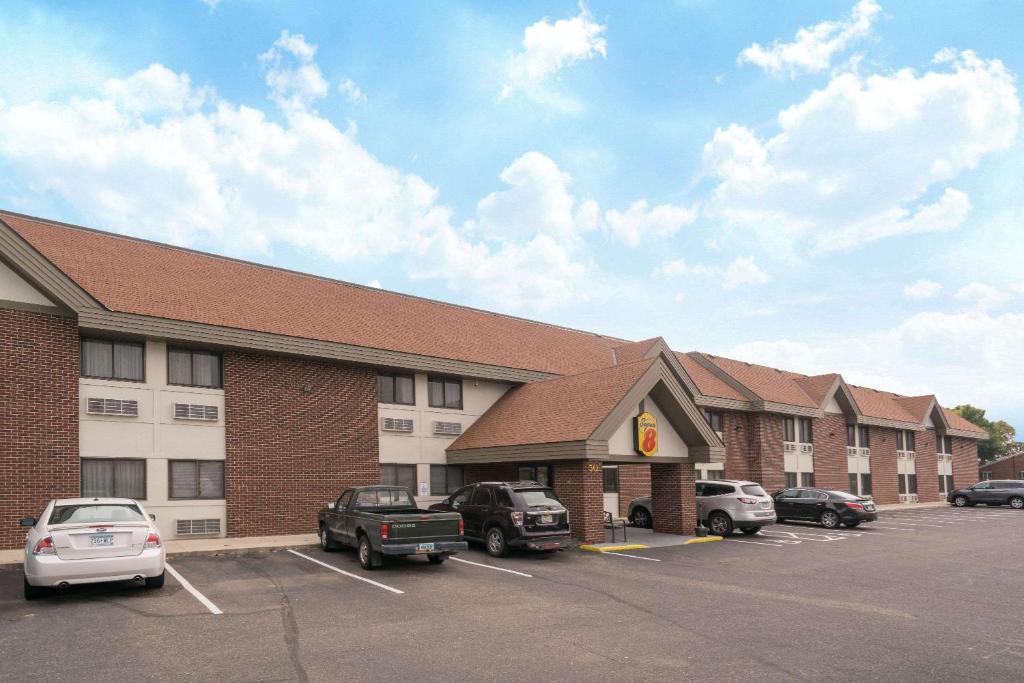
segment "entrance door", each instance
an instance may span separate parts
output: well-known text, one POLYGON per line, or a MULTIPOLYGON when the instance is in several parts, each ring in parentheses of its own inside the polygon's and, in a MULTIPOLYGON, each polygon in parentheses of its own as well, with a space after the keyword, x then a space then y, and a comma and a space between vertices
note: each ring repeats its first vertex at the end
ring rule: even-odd
POLYGON ((604 511, 611 513, 613 518, 617 518, 620 516, 619 507, 619 471, 617 466, 602 466, 603 477, 604 503, 604 511))

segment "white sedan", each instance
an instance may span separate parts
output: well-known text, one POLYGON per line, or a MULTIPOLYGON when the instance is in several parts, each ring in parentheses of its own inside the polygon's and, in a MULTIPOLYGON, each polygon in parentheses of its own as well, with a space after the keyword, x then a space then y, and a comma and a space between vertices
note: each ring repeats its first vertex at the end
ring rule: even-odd
POLYGON ((76 498, 50 501, 39 518, 24 518, 20 525, 30 527, 26 538, 24 568, 24 599, 34 599, 41 596, 48 587, 62 587, 72 584, 127 580, 143 580, 148 588, 159 588, 164 584, 165 552, 151 515, 135 500, 119 498, 76 498))

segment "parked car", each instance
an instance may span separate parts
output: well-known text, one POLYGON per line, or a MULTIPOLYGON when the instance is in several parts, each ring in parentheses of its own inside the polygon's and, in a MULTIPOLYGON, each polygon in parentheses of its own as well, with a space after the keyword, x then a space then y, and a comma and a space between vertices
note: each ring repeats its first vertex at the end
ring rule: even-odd
POLYGON ((24 597, 29 600, 41 597, 49 587, 64 587, 75 584, 128 580, 144 581, 147 588, 163 587, 165 576, 165 550, 153 521, 155 517, 146 513, 142 505, 135 500, 118 498, 76 498, 51 500, 38 518, 22 518, 21 525, 29 528, 26 536, 24 567, 24 597))
POLYGON ((875 504, 871 498, 860 496, 842 491, 802 487, 782 490, 773 496, 778 521, 793 520, 813 521, 828 529, 836 529, 842 524, 852 528, 864 522, 876 521, 878 515, 875 504))
POLYGON ((465 520, 465 534, 468 539, 481 542, 490 555, 498 557, 507 555, 510 548, 522 548, 550 552, 564 549, 571 545, 568 512, 551 488, 534 481, 514 482, 483 482, 462 487, 443 502, 430 506, 434 510, 459 512, 465 520))
POLYGON ((318 533, 322 549, 328 552, 334 551, 339 545, 357 548, 360 564, 365 569, 374 569, 382 566, 384 556, 426 555, 431 564, 440 564, 450 555, 468 547, 463 538, 463 520, 460 514, 419 509, 410 491, 402 487, 378 485, 345 489, 336 501, 320 511, 318 515, 318 533))
POLYGON ((1008 505, 1015 509, 1024 509, 1024 480, 988 480, 979 482, 969 487, 955 490, 948 494, 947 501, 956 507, 973 506, 979 503, 992 506, 1008 505))
MULTIPOLYGON (((763 526, 774 524, 777 518, 772 499, 757 482, 741 480, 697 480, 696 485, 697 506, 699 520, 708 527, 714 535, 729 536, 736 528, 749 535, 756 534, 763 526)), ((649 528, 653 526, 652 497, 646 496, 631 501, 628 507, 628 518, 635 527, 649 528)))

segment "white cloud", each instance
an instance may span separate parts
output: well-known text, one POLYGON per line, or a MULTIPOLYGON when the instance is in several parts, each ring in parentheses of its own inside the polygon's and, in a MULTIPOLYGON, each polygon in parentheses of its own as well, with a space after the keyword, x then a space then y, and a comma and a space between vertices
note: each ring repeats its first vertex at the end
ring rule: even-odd
POLYGON ((964 221, 972 205, 964 192, 945 185, 992 153, 1010 148, 1016 138, 1020 113, 1014 75, 998 60, 983 60, 971 52, 942 51, 936 59, 946 67, 919 75, 909 68, 887 75, 838 74, 824 88, 778 114, 779 133, 765 140, 738 123, 716 131, 703 150, 703 174, 719 180, 706 205, 707 216, 756 231, 766 240, 806 238, 815 252, 843 250, 894 235, 953 229, 964 221))
POLYGON ((723 283, 724 289, 734 289, 740 286, 748 284, 763 284, 769 281, 769 276, 760 269, 756 264, 753 257, 747 256, 745 257, 739 257, 730 263, 725 272, 723 283))
POLYGON ((507 79, 500 94, 504 98, 519 92, 537 102, 572 109, 575 105, 570 101, 549 92, 545 86, 548 79, 562 69, 574 63, 607 54, 607 43, 603 36, 606 27, 594 21, 587 9, 582 4, 578 15, 570 19, 561 19, 552 23, 547 17, 525 28, 522 52, 510 53, 507 64, 507 79))
POLYGON ((365 94, 351 78, 343 78, 339 83, 339 90, 350 102, 363 103, 367 101, 367 97, 365 94))
POLYGON ((204 5, 208 6, 211 12, 215 10, 222 0, 200 0, 204 5))
POLYGON ((373 279, 366 283, 367 286, 372 288, 379 289, 383 288, 381 282, 377 279, 373 279))
POLYGON ((869 35, 873 22, 881 15, 881 8, 875 0, 861 0, 852 8, 849 16, 837 21, 824 21, 809 28, 799 28, 792 43, 774 41, 769 48, 755 43, 744 49, 737 58, 738 63, 751 63, 773 74, 788 73, 792 78, 801 72, 817 73, 825 70, 830 66, 832 57, 855 41, 869 35))
POLYGON ((977 310, 986 311, 1007 302, 1010 297, 1006 294, 987 284, 978 282, 973 282, 961 288, 955 293, 954 298, 959 301, 973 303, 977 310))
POLYGON ((868 332, 845 330, 831 336, 820 336, 815 339, 760 341, 740 345, 729 351, 729 355, 749 361, 809 374, 840 372, 849 383, 911 395, 936 394, 940 403, 948 407, 963 403, 972 403, 986 408, 996 415, 1019 411, 1019 379, 1024 373, 1024 313, 1010 313, 994 316, 978 310, 956 313, 922 312, 903 320, 893 327, 868 332))
POLYGON ((317 47, 307 42, 302 34, 292 35, 285 29, 268 51, 258 57, 265 70, 265 80, 271 91, 271 98, 283 106, 303 107, 328 95, 329 87, 318 66, 314 61, 317 47))
POLYGON ((936 282, 922 279, 917 281, 912 284, 904 286, 903 291, 904 296, 913 300, 922 300, 929 299, 937 295, 942 289, 942 285, 936 282))
POLYGON ((667 279, 687 275, 706 275, 718 273, 718 269, 714 267, 701 264, 690 265, 682 258, 666 261, 655 268, 652 272, 651 276, 655 278, 667 279))
POLYGON ((632 247, 639 246, 647 237, 671 237, 683 227, 692 223, 696 220, 698 212, 696 208, 664 204, 649 209, 646 199, 636 200, 625 212, 610 210, 604 214, 608 229, 613 236, 625 244, 632 247))
POLYGON ((104 84, 104 90, 119 109, 128 112, 144 113, 193 110, 202 106, 206 99, 215 95, 210 89, 193 87, 187 73, 178 74, 159 64, 152 64, 147 68, 137 72, 126 79, 111 79, 104 84))

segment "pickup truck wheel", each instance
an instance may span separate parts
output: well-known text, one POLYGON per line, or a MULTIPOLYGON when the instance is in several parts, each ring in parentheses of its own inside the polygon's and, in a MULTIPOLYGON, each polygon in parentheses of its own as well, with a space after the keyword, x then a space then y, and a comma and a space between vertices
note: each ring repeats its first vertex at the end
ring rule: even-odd
POLYGON ((370 570, 380 567, 382 564, 382 558, 380 553, 372 549, 372 547, 367 536, 364 534, 359 537, 358 546, 358 553, 360 564, 363 569, 370 570))
POLYGON ((428 554, 428 563, 437 565, 442 564, 445 560, 447 556, 440 554, 428 554))
POLYGON ((496 557, 505 557, 508 553, 508 548, 503 530, 500 526, 493 526, 487 532, 485 538, 485 547, 489 555, 496 557))
POLYGON ((326 526, 320 526, 319 531, 319 537, 321 549, 325 552, 332 552, 337 549, 337 544, 331 536, 326 526))

